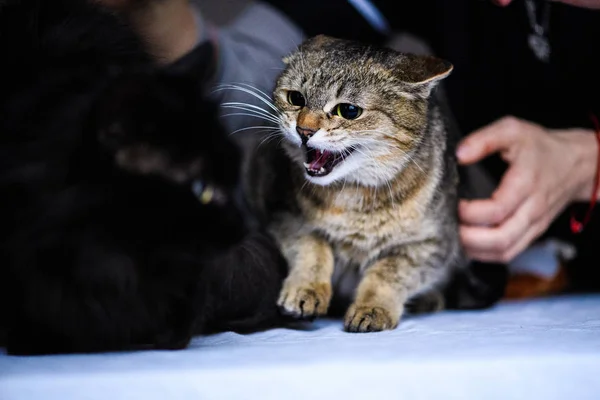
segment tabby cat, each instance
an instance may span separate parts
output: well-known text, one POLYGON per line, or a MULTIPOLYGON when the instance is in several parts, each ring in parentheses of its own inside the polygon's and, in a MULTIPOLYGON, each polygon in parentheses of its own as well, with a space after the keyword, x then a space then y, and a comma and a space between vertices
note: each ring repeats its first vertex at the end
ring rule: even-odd
POLYGON ((369 332, 395 328, 409 303, 417 308, 438 309, 444 305, 440 290, 454 272, 466 264, 459 241, 457 209, 458 173, 454 154, 458 135, 439 104, 436 85, 452 72, 452 64, 434 57, 399 53, 392 50, 320 35, 304 42, 298 50, 284 59, 286 66, 277 81, 273 94, 284 138, 282 145, 291 163, 286 173, 289 187, 284 203, 272 216, 271 227, 289 264, 289 271, 278 300, 278 305, 285 314, 309 319, 328 313, 333 295, 347 305, 344 328, 351 332, 369 332))

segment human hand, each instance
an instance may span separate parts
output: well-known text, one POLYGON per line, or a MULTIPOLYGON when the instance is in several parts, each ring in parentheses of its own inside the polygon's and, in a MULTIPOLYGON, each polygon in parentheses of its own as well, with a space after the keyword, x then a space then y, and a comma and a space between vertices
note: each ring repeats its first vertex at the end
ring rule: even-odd
POLYGON ((126 17, 138 34, 142 36, 148 44, 150 52, 162 63, 168 64, 182 57, 190 51, 197 45, 203 21, 195 15, 193 8, 189 0, 91 0, 126 17))
POLYGON ((476 260, 492 262, 509 262, 528 246, 531 242, 544 232, 557 215, 571 202, 589 199, 596 169, 597 146, 595 137, 590 131, 575 129, 564 131, 550 131, 536 124, 511 117, 506 117, 487 126, 465 138, 459 148, 457 155, 461 164, 473 164, 494 153, 499 153, 509 166, 498 187, 489 199, 467 201, 462 199, 459 206, 461 240, 468 255, 476 260))

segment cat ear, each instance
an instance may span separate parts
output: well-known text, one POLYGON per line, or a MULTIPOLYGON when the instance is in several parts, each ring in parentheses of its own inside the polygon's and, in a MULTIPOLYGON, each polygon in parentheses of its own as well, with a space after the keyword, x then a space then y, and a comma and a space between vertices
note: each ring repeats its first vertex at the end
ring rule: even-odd
POLYGON ((307 39, 302 43, 300 47, 300 52, 304 49, 311 50, 316 50, 326 48, 330 46, 330 45, 334 45, 338 44, 344 41, 343 40, 330 36, 322 34, 317 35, 307 39))
POLYGON ((193 84, 199 84, 201 87, 212 79, 217 67, 216 64, 216 50, 214 45, 210 41, 206 41, 173 63, 163 68, 161 72, 165 76, 173 78, 179 78, 184 80, 193 84))
POLYGON ((333 37, 324 34, 320 34, 312 37, 308 39, 304 42, 303 46, 310 47, 320 47, 326 44, 332 43, 340 40, 333 37))
MULTIPOLYGON (((322 34, 320 34, 309 38, 302 42, 302 43, 299 47, 298 51, 300 52, 304 49, 309 49, 321 47, 339 40, 333 37, 322 34)), ((296 52, 284 57, 282 60, 286 65, 290 63, 292 56, 297 53, 296 52)))
POLYGON ((453 69, 453 65, 447 61, 433 56, 409 54, 402 54, 396 68, 396 72, 399 79, 413 89, 419 90, 424 97, 429 96, 430 91, 440 81, 450 75, 453 69))

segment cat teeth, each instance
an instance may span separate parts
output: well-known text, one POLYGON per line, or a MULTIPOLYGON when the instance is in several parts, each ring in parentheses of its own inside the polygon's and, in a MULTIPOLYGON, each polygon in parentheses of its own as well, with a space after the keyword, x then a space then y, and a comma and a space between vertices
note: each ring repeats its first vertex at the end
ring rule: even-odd
POLYGON ((326 169, 323 167, 321 167, 318 171, 312 168, 310 164, 305 162, 304 165, 307 170, 310 171, 316 175, 322 175, 326 173, 326 169))

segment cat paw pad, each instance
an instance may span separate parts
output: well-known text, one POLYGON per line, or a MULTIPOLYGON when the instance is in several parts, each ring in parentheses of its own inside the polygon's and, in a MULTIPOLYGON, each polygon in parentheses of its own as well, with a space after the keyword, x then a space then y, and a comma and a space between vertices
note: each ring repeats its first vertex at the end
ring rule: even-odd
POLYGON ((312 283, 303 285, 292 285, 288 284, 284 285, 277 303, 282 313, 286 315, 301 319, 314 319, 315 317, 325 315, 327 311, 331 297, 332 290, 330 283, 312 283))
POLYGON ((376 332, 395 328, 398 324, 399 318, 393 318, 392 313, 382 307, 360 306, 352 305, 346 314, 344 325, 345 330, 349 332, 376 332))

